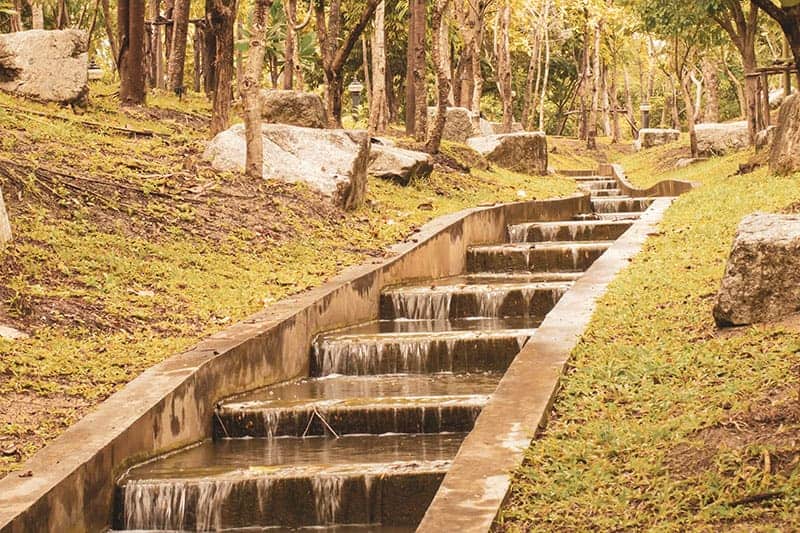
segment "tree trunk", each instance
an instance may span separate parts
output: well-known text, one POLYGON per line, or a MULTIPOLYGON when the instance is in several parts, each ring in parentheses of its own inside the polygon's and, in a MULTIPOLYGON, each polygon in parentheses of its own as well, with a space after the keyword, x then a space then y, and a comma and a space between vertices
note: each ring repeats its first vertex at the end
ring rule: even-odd
POLYGON ((369 131, 380 134, 385 132, 388 125, 388 115, 389 111, 386 87, 387 87, 385 32, 385 0, 381 0, 376 10, 374 22, 374 30, 372 36, 372 72, 373 76, 372 95, 370 102, 369 131))
POLYGON ((693 100, 692 93, 690 85, 693 81, 686 74, 680 83, 686 108, 686 112, 690 141, 691 157, 696 159, 699 155, 698 142, 695 127, 695 104, 693 100))
POLYGON ((717 63, 706 56, 702 65, 706 96, 706 104, 704 113, 706 121, 716 123, 720 122, 720 85, 718 67, 717 63))
POLYGON ((521 119, 523 126, 526 130, 530 130, 533 122, 533 115, 536 104, 534 97, 538 89, 534 85, 535 80, 539 74, 540 66, 540 59, 539 52, 541 44, 541 40, 538 34, 535 34, 531 48, 531 54, 527 70, 525 91, 523 103, 523 110, 521 119))
POLYGON ((119 64, 120 80, 120 101, 123 106, 144 104, 146 93, 145 89, 144 56, 144 2, 135 0, 118 0, 118 42, 121 43, 119 64))
POLYGON ((627 68, 623 67, 624 84, 625 90, 626 112, 631 129, 631 136, 635 139, 637 135, 635 124, 636 124, 634 111, 632 93, 630 87, 630 80, 627 68))
MULTIPOLYGON (((755 138, 759 129, 758 124, 758 78, 753 76, 745 76, 744 91, 746 106, 746 119, 748 123, 748 129, 751 145, 755 145, 755 138)), ((754 47, 751 54, 749 51, 742 56, 744 70, 746 74, 754 72, 757 67, 757 61, 754 47)))
POLYGON ((740 110, 740 117, 744 118, 748 117, 748 113, 747 100, 742 82, 737 77, 731 70, 727 62, 726 58, 723 57, 723 63, 728 79, 735 89, 740 110))
POLYGON ((412 51, 414 58, 413 78, 415 102, 414 125, 414 134, 417 141, 422 142, 426 139, 427 131, 427 99, 426 76, 427 71, 425 38, 427 29, 425 0, 412 0, 412 4, 415 15, 414 35, 412 51))
POLYGON ((187 44, 190 0, 175 0, 173 16, 173 26, 171 52, 168 67, 168 89, 178 94, 183 93, 185 59, 187 44))
POLYGON ((10 32, 18 32, 23 31, 22 20, 22 8, 23 8, 21 0, 13 0, 12 4, 13 6, 14 13, 10 15, 10 32))
MULTIPOLYGON (((432 45, 433 60, 437 75, 437 110, 434 123, 425 150, 432 155, 439 152, 446 119, 448 99, 450 92, 449 65, 445 64, 443 47, 449 47, 449 42, 438 38, 432 45)), ((442 27, 444 13, 450 0, 436 0, 432 18, 432 35, 439 35, 442 27)))
POLYGON ((114 65, 119 72, 120 55, 119 48, 119 42, 112 26, 111 21, 111 12, 109 4, 109 0, 101 0, 101 4, 103 11, 105 29, 113 57, 114 65))
POLYGON ((294 27, 295 23, 297 4, 297 0, 284 0, 284 9, 286 21, 286 28, 284 44, 284 58, 285 60, 282 81, 282 88, 285 90, 294 90, 295 59, 297 44, 297 33, 294 27))
POLYGON ((246 149, 246 160, 245 171, 246 175, 252 178, 263 178, 263 139, 261 129, 261 101, 260 97, 261 81, 265 51, 265 39, 267 15, 273 0, 256 0, 252 20, 250 32, 250 39, 245 74, 241 86, 244 114, 246 149))
POLYGON ((214 135, 228 128, 232 95, 234 43, 234 27, 237 10, 237 0, 212 0, 208 15, 210 30, 215 36, 213 103, 211 126, 211 133, 214 135))
MULTIPOLYGON (((57 29, 64 29, 70 26, 69 10, 67 5, 66 0, 57 0, 57 9, 56 16, 55 25, 57 29)), ((144 6, 142 5, 141 7, 137 6, 136 10, 144 13, 144 6)))
MULTIPOLYGON (((32 21, 32 29, 44 29, 44 16, 43 5, 41 1, 31 1, 32 21)), ((105 11, 104 14, 105 17, 105 11)))
POLYGON ((513 112, 512 73, 511 69, 510 42, 511 3, 510 0, 504 0, 501 8, 498 14, 496 55, 497 57, 497 68, 498 76, 497 83, 502 103, 503 112, 502 129, 503 133, 511 133, 514 121, 513 112))
POLYGON ((542 81, 541 90, 539 97, 539 113, 538 130, 543 132, 545 131, 544 114, 544 106, 546 101, 550 70, 550 62, 551 50, 549 26, 550 0, 545 0, 545 5, 543 17, 545 53, 544 64, 544 73, 542 81))
POLYGON ((408 35, 406 53, 406 60, 405 115, 405 131, 407 135, 414 135, 415 131, 416 101, 414 75, 414 64, 415 58, 414 47, 414 43, 416 36, 415 28, 417 23, 417 15, 412 3, 415 0, 409 0, 409 18, 408 35))
POLYGON ((201 89, 201 75, 205 67, 205 66, 202 60, 202 51, 204 47, 203 31, 200 24, 194 24, 193 45, 193 58, 194 62, 193 77, 193 91, 199 93, 201 89))
POLYGON ((592 77, 592 101, 590 114, 587 131, 587 148, 592 149, 596 149, 597 126, 599 106, 600 74, 600 56, 601 34, 601 23, 599 23, 595 29, 594 34, 592 77))
POLYGON ((364 77, 364 83, 367 102, 371 103, 373 96, 373 91, 372 82, 369 65, 369 53, 366 35, 362 35, 362 65, 364 77))
POLYGON ((471 58, 472 84, 473 90, 471 99, 472 107, 471 109, 475 115, 479 117, 481 113, 481 104, 484 80, 481 68, 481 52, 483 41, 484 32, 483 15, 483 2, 478 2, 478 8, 475 36, 471 58))

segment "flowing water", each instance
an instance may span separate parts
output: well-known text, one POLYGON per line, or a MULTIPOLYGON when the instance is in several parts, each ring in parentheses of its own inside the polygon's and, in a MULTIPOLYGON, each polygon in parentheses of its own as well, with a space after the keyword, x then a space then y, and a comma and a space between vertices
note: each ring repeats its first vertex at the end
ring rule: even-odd
POLYGON ((517 224, 508 228, 509 243, 470 247, 467 259, 469 275, 384 290, 380 303, 381 320, 319 335, 311 344, 310 377, 249 392, 219 403, 213 417, 214 439, 135 467, 119 479, 115 528, 190 531, 328 528, 332 531, 411 531, 419 522, 458 450, 505 371, 544 318, 578 277, 626 230, 651 200, 620 197, 616 181, 587 175, 576 178, 592 195, 593 212, 576 216, 574 220, 517 224))

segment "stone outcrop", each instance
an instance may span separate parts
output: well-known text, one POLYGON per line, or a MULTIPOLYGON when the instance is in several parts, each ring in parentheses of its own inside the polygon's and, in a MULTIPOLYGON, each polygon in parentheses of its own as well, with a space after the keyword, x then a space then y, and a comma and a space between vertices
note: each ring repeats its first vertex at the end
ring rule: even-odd
POLYGON ((774 140, 777 127, 772 125, 760 131, 756 134, 755 141, 755 145, 756 151, 760 151, 765 149, 769 150, 774 140))
POLYGON ((800 310, 800 270, 797 265, 800 260, 800 216, 757 213, 744 218, 740 223, 713 312, 716 323, 721 326, 738 326, 778 319, 800 310))
POLYGON ((317 95, 300 91, 284 90, 261 90, 262 117, 267 123, 284 124, 312 128, 325 128, 327 124, 327 114, 321 97, 317 95))
POLYGON ((800 170, 800 98, 799 94, 794 94, 785 100, 780 110, 777 129, 775 131, 769 158, 770 162, 770 169, 776 174, 787 174, 800 170))
POLYGON ((712 123, 698 124, 695 129, 696 131, 699 153, 704 156, 719 156, 727 154, 731 152, 743 150, 749 147, 749 136, 748 125, 746 121, 726 123, 712 123))
MULTIPOLYGON (((445 124, 443 132, 442 139, 462 143, 467 141, 467 139, 476 135, 480 135, 480 119, 472 112, 469 109, 460 107, 449 107, 447 111, 445 124)), ((428 127, 432 129, 437 110, 437 107, 428 107, 428 127)))
POLYGON ((0 245, 12 240, 12 233, 9 219, 5 205, 3 197, 2 190, 0 190, 0 245))
POLYGON ((546 176, 548 168, 548 157, 547 142, 545 134, 541 132, 524 132, 518 133, 473 137, 466 142, 469 146, 492 162, 504 168, 519 172, 546 176))
POLYGON ((393 181, 403 185, 408 185, 412 180, 428 178, 433 170, 433 158, 427 153, 404 149, 373 142, 371 149, 371 162, 369 166, 369 174, 376 177, 393 181))
POLYGON ((641 150, 672 143, 678 141, 680 136, 680 131, 672 129, 644 128, 646 129, 640 129, 638 138, 634 145, 637 150, 641 150))
MULTIPOLYGON (((369 137, 366 132, 359 131, 318 129, 276 124, 262 124, 264 148, 263 176, 267 179, 276 179, 288 182, 304 182, 311 188, 320 192, 331 200, 335 205, 345 209, 353 209, 362 204, 366 191, 370 146, 369 137)), ((246 159, 245 125, 238 124, 216 136, 205 149, 204 157, 218 171, 243 171, 246 159)))
POLYGON ((85 31, 72 30, 32 30, 0 35, 0 90, 36 100, 57 102, 67 104, 83 104, 88 93, 88 64, 87 39, 85 31))

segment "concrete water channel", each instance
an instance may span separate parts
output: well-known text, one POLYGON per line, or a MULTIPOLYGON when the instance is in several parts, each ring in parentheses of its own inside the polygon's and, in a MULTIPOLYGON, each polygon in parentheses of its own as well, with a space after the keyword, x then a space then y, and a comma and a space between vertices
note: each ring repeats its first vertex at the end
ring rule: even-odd
POLYGON ((460 447, 509 366, 546 316, 589 267, 642 215, 654 199, 623 196, 618 179, 593 175, 574 177, 591 195, 591 210, 555 221, 510 224, 506 243, 469 246, 463 275, 384 288, 380 296, 380 320, 323 333, 313 339, 309 377, 243 393, 219 402, 212 416, 214 438, 133 467, 117 480, 113 527, 118 530, 244 530, 321 528, 339 531, 413 531, 421 521, 460 447))

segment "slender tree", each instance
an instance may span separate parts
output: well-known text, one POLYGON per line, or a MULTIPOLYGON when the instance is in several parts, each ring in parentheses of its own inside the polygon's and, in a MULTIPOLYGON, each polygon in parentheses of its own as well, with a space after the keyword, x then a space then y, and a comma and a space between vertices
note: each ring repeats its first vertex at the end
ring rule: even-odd
MULTIPOLYGON (((437 75, 437 109, 433 126, 426 144, 426 152, 434 154, 439 152, 446 119, 448 100, 450 92, 450 81, 448 75, 449 65, 446 64, 442 48, 450 44, 439 40, 435 40, 432 47, 433 60, 437 75)), ((436 0, 433 11, 432 20, 432 35, 439 35, 443 22, 443 18, 450 0, 436 0)))
POLYGON ((798 81, 800 81, 800 3, 796 0, 780 0, 780 7, 775 4, 772 0, 753 0, 751 1, 762 9, 780 25, 784 32, 791 48, 795 61, 795 65, 797 69, 798 81))
POLYGON ((511 0, 503 0, 498 12, 495 53, 497 58, 497 83, 502 103, 503 112, 502 129, 504 133, 510 133, 513 126, 513 111, 512 70, 510 48, 511 4, 511 0))
POLYGON ((261 131, 261 100, 260 95, 261 81, 264 65, 266 27, 268 12, 274 0, 256 0, 252 19, 246 69, 241 85, 241 94, 243 102, 246 144, 246 159, 245 172, 249 177, 258 178, 263 177, 263 139, 261 131))
POLYGON ((414 17, 413 34, 409 38, 410 53, 413 57, 413 77, 411 81, 414 86, 414 134, 417 141, 421 142, 426 139, 427 131, 427 99, 426 76, 427 71, 426 52, 426 33, 427 28, 425 0, 411 0, 411 9, 414 17))
POLYGON ((173 25, 171 51, 168 66, 168 89, 178 94, 182 93, 184 84, 184 74, 186 50, 187 46, 190 0, 175 0, 173 15, 173 25))
POLYGON ((344 87, 343 67, 357 41, 371 19, 380 0, 367 0, 355 25, 342 40, 343 20, 341 8, 341 0, 329 0, 327 12, 325 6, 325 0, 315 0, 316 29, 321 53, 323 70, 326 83, 326 102, 328 110, 329 125, 334 128, 342 126, 342 95, 344 87))
POLYGON ((372 133, 384 133, 388 125, 389 119, 389 112, 387 94, 387 78, 386 74, 387 68, 385 37, 386 30, 385 25, 385 0, 381 0, 377 7, 374 18, 374 30, 372 34, 372 71, 373 75, 372 96, 370 103, 370 109, 369 128, 372 133))

